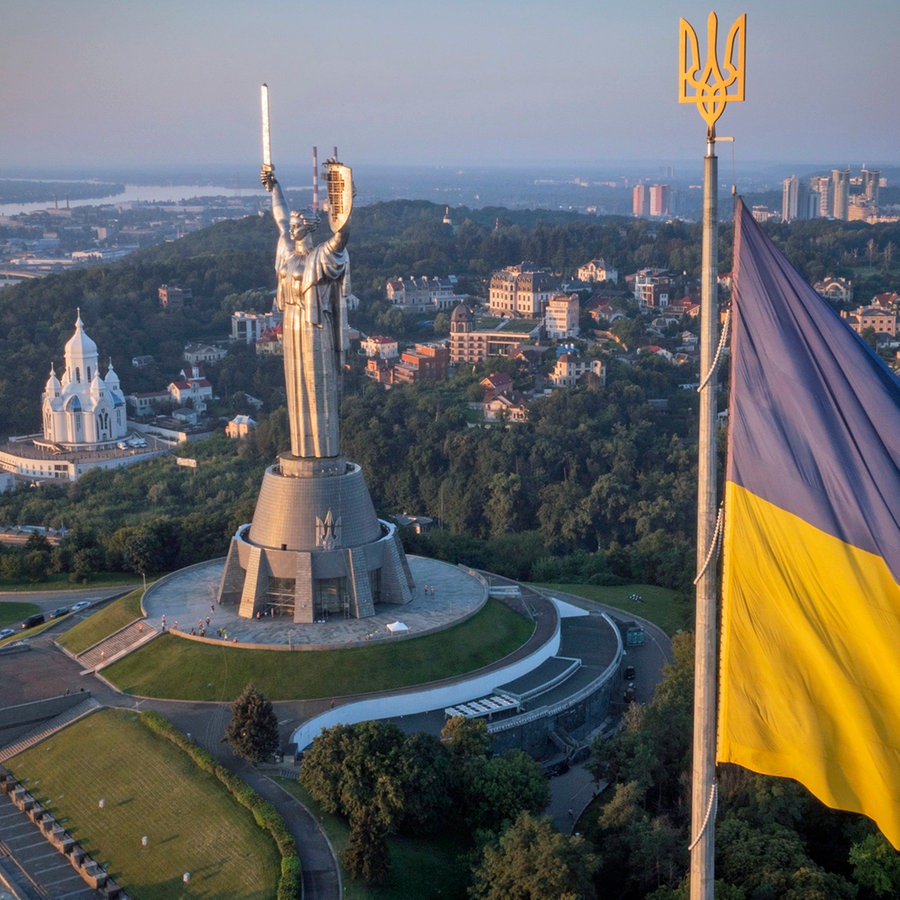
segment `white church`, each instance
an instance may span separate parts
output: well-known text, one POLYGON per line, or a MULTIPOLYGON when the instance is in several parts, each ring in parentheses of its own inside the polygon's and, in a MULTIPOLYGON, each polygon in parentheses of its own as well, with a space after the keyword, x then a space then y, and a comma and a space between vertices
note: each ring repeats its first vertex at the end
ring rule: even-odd
POLYGON ((72 450, 93 444, 93 449, 102 449, 104 445, 114 445, 128 434, 125 399, 121 390, 119 379, 110 360, 105 377, 101 375, 97 345, 85 332, 79 309, 74 336, 66 343, 64 352, 65 368, 62 379, 58 378, 52 366, 42 399, 43 435, 46 440, 72 450))
POLYGON ((97 345, 86 333, 79 310, 76 317, 75 332, 64 347, 64 370, 60 379, 52 364, 42 397, 42 434, 11 437, 0 448, 0 473, 10 473, 16 480, 37 483, 44 481, 75 481, 90 469, 119 467, 162 455, 172 449, 170 444, 148 435, 131 434, 127 418, 125 397, 111 361, 102 375, 97 345))

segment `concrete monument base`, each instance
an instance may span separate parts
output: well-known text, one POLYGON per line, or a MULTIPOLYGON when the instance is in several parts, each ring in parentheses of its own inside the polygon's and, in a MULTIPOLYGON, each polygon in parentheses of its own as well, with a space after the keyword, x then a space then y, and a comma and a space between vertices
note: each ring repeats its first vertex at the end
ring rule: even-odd
POLYGON ((314 623, 333 615, 362 618, 374 615, 378 604, 408 604, 415 585, 395 525, 378 520, 360 467, 340 457, 323 459, 294 457, 286 453, 265 473, 252 523, 240 526, 232 539, 218 593, 219 604, 235 607, 242 618, 256 618, 270 614, 289 616, 295 623, 314 623))

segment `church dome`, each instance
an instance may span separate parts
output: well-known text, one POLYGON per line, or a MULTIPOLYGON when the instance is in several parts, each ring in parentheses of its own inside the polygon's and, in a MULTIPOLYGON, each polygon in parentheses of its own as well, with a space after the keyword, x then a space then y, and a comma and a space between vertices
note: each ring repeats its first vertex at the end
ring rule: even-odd
POLYGON ((98 351, 96 343, 84 332, 83 325, 79 310, 76 322, 76 329, 74 334, 66 344, 64 352, 67 359, 72 358, 80 358, 96 356, 98 351))
POLYGON ((61 384, 55 372, 55 369, 51 363, 51 372, 45 387, 45 393, 50 397, 58 397, 61 391, 61 384))

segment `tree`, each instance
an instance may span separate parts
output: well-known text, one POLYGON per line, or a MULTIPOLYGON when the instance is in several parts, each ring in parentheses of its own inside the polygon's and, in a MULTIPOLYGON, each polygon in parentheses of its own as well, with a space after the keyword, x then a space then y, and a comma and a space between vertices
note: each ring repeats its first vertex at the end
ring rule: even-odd
POLYGON ((476 900, 542 900, 546 898, 566 898, 570 900, 589 900, 597 896, 591 879, 600 862, 583 838, 564 836, 554 830, 548 820, 523 813, 503 833, 496 844, 485 847, 480 865, 474 870, 470 896, 476 900))
POLYGON ((249 683, 232 705, 232 718, 224 736, 234 753, 252 764, 258 764, 277 749, 279 744, 278 722, 271 702, 256 688, 249 683))
POLYGON ((364 822, 368 816, 387 834, 396 830, 402 820, 405 800, 401 770, 401 751, 404 741, 404 735, 397 726, 381 721, 367 721, 352 725, 339 725, 322 731, 305 753, 299 781, 327 811, 339 813, 352 822, 364 822))
POLYGON ((437 832, 446 823, 452 800, 448 787, 451 778, 450 753, 436 736, 421 732, 408 735, 402 745, 400 757, 400 771, 404 794, 403 830, 415 834, 437 832))
POLYGON ((527 754, 520 750, 512 750, 499 757, 492 757, 477 767, 466 789, 466 819, 474 829, 500 830, 504 823, 514 820, 521 812, 538 813, 546 807, 550 798, 546 779, 535 761, 527 754))
POLYGON ((22 559, 22 567, 25 574, 30 582, 37 582, 46 580, 50 570, 51 561, 51 557, 50 553, 40 550, 33 550, 25 553, 22 559))
POLYGON ((854 877, 858 883, 867 888, 878 897, 900 896, 900 855, 881 834, 872 834, 851 846, 849 860, 853 868, 854 877))
POLYGON ((386 880, 390 867, 390 859, 384 826, 371 814, 364 814, 361 818, 353 821, 347 844, 341 855, 341 860, 352 878, 363 880, 370 884, 381 885, 386 880))

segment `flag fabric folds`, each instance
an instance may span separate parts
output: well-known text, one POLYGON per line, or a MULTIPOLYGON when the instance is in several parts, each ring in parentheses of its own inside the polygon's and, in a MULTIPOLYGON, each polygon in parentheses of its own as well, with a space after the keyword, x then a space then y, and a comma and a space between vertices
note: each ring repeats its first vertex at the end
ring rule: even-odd
POLYGON ((809 286, 770 241, 739 200, 735 217, 728 463, 726 472, 720 703, 717 758, 765 774, 795 778, 827 805, 869 815, 893 845, 900 850, 900 380, 809 286))

